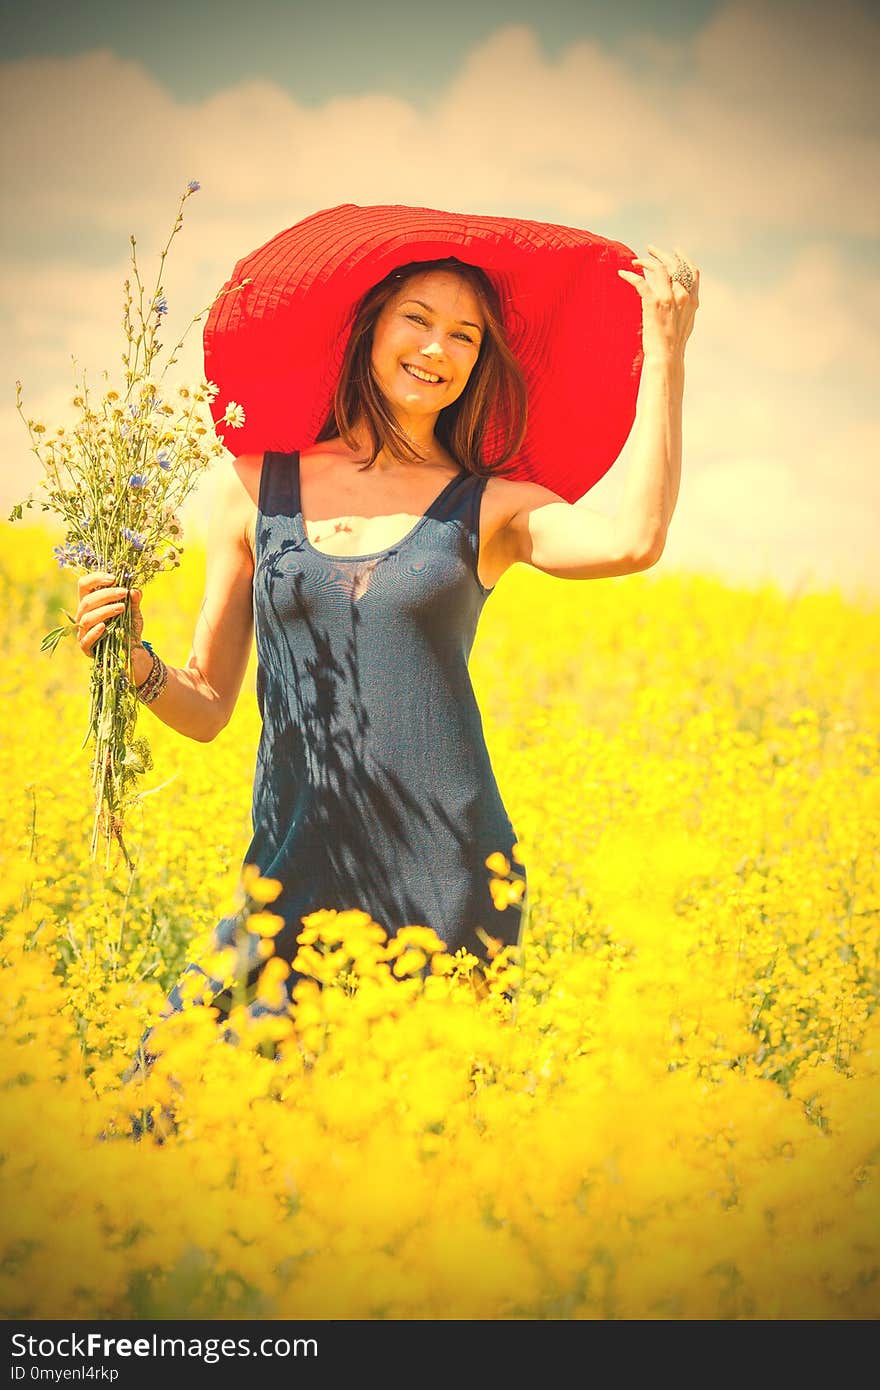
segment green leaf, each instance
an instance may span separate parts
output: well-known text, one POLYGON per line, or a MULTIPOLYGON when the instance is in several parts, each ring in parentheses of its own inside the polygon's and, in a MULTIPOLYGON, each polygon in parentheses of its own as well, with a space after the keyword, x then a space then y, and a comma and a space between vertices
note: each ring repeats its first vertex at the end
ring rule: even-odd
POLYGON ((62 638, 70 635, 75 628, 75 623, 72 627, 66 624, 52 630, 43 637, 40 647, 41 652, 49 651, 53 654, 62 638))

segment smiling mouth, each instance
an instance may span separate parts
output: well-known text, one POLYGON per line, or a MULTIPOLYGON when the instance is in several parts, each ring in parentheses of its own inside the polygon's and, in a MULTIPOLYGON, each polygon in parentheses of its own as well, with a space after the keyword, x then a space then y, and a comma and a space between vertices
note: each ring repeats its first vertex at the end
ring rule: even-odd
POLYGON ((439 377, 435 374, 428 373, 421 375, 421 369, 414 368, 409 364, 402 364, 405 371, 416 380, 420 381, 424 384, 434 385, 439 384, 443 384, 444 379, 439 377))

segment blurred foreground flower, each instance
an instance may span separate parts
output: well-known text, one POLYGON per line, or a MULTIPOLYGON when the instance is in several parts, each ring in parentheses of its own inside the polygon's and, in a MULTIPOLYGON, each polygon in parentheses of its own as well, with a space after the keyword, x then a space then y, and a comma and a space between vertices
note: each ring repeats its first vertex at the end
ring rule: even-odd
MULTIPOLYGON (((155 574, 180 565, 182 527, 177 512, 213 459, 223 453, 223 435, 207 442, 214 423, 200 408, 214 399, 219 390, 212 381, 178 388, 173 404, 163 380, 191 328, 208 310, 193 317, 157 376, 153 369, 162 347, 155 335, 169 307, 161 284, 165 258, 183 219, 183 203, 201 186, 192 179, 181 197, 175 224, 160 256, 156 287, 146 296, 137 261, 135 236, 130 236, 132 277, 124 282, 124 379, 115 390, 105 370, 106 390, 97 402, 89 392, 85 371, 76 383, 71 403, 79 420, 70 430, 61 425, 49 439, 44 423, 23 416, 21 383, 17 381, 17 409, 28 427, 32 449, 44 467, 42 511, 55 511, 67 527, 64 543, 53 550, 60 567, 112 574, 116 586, 142 588, 155 574)), ((109 869, 110 846, 115 839, 131 868, 123 834, 126 809, 136 798, 133 785, 152 764, 147 740, 134 737, 139 704, 130 680, 131 610, 128 604, 117 620, 111 619, 93 649, 89 726, 84 743, 95 742, 91 771, 96 802, 90 853, 93 860, 103 833, 109 869)), ((54 652, 61 638, 76 632, 76 620, 63 609, 67 621, 44 636, 40 650, 54 652)), ((235 429, 245 423, 243 406, 230 401, 223 420, 235 429)), ((18 521, 34 501, 33 494, 13 508, 8 520, 18 521)))

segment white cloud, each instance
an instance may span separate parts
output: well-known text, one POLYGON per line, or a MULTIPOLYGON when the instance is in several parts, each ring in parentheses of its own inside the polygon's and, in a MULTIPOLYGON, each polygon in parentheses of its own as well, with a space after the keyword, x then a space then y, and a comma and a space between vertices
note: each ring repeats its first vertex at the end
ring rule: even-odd
POLYGON ((753 284, 746 273, 735 285, 711 274, 701 273, 701 307, 698 313, 703 352, 709 349, 719 359, 732 345, 737 355, 762 375, 769 371, 821 383, 831 369, 844 369, 867 386, 876 381, 880 358, 880 275, 872 264, 855 264, 833 242, 821 240, 793 247, 788 262, 780 264, 771 282, 753 284))
POLYGON ((126 222, 159 231, 157 207, 185 177, 201 177, 219 219, 237 211, 297 214, 334 201, 403 201, 486 210, 553 204, 556 216, 584 226, 634 204, 656 204, 661 222, 689 232, 696 257, 711 245, 729 247, 756 228, 781 227, 799 235, 813 227, 869 236, 880 229, 880 188, 872 176, 880 150, 874 89, 880 49, 880 25, 852 3, 828 6, 737 0, 722 6, 696 36, 680 43, 633 38, 639 67, 585 39, 573 43, 556 59, 546 58, 531 29, 518 25, 503 28, 477 44, 436 105, 424 111, 382 92, 336 99, 309 109, 271 83, 251 80, 194 104, 179 104, 138 65, 101 49, 69 59, 37 58, 2 65, 0 129, 5 198, 24 235, 34 216, 58 225, 69 217, 113 229, 126 222))
POLYGON ((720 6, 693 38, 678 45, 643 43, 636 48, 648 65, 643 90, 650 93, 656 121, 644 130, 648 197, 681 209, 700 243, 735 246, 738 237, 753 230, 778 228, 809 235, 811 229, 838 230, 847 235, 876 236, 880 228, 880 187, 874 174, 880 152, 880 129, 876 99, 876 75, 880 58, 880 23, 856 4, 829 5, 798 0, 736 0, 720 6), (665 195, 657 178, 666 180, 665 195))

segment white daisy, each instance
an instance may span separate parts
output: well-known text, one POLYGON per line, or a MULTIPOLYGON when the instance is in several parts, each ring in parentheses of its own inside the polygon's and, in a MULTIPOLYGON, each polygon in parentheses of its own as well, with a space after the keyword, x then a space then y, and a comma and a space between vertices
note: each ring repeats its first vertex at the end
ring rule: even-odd
POLYGON ((243 407, 233 401, 229 401, 222 418, 224 423, 234 428, 239 428, 243 426, 245 422, 245 412, 243 407))

